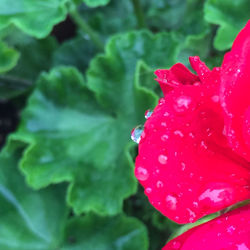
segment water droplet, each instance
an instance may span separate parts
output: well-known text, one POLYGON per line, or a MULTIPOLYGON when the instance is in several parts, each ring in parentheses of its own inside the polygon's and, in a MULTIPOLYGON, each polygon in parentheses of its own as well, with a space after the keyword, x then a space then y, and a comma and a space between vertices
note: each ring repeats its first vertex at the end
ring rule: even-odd
POLYGON ((172 249, 180 249, 181 245, 181 243, 177 241, 173 241, 172 244, 172 249))
POLYGON ((140 142, 141 138, 144 128, 142 125, 140 125, 136 127, 131 131, 131 139, 138 144, 140 142))
POLYGON ((224 186, 223 188, 223 183, 215 183, 213 187, 205 189, 205 191, 199 196, 199 200, 207 203, 210 205, 211 205, 211 201, 215 206, 216 202, 218 204, 222 203, 224 204, 229 203, 232 201, 233 197, 233 189, 228 186, 224 186))
POLYGON ((168 208, 172 210, 176 210, 177 202, 177 198, 175 196, 171 195, 167 195, 166 198, 166 204, 168 208))
POLYGON ((167 127, 167 123, 165 122, 161 122, 161 126, 163 127, 167 127))
POLYGON ((163 141, 167 141, 169 137, 169 136, 165 134, 161 136, 161 140, 163 141))
POLYGON ((192 99, 191 97, 187 96, 179 96, 175 101, 174 107, 175 111, 179 113, 183 113, 187 111, 191 111, 191 109, 194 109, 194 105, 191 104, 193 104, 192 99))
POLYGON ((156 186, 158 188, 162 188, 164 185, 162 181, 157 181, 156 186))
POLYGON ((168 117, 169 116, 169 112, 165 112, 163 116, 168 117))
POLYGON ((153 111, 149 110, 148 109, 145 113, 145 118, 147 119, 152 115, 153 111))
POLYGON ((181 162, 181 169, 183 172, 186 168, 186 164, 183 162, 181 162))
POLYGON ((236 229, 232 224, 231 227, 230 225, 227 229, 227 232, 232 235, 236 229))
POLYGON ((174 133, 174 135, 176 135, 182 138, 184 137, 184 133, 183 135, 182 131, 178 130, 175 130, 174 133))
POLYGON ((149 188, 149 187, 145 189, 145 193, 150 194, 152 192, 152 188, 149 188))
POLYGON ((219 96, 217 95, 215 95, 211 97, 212 101, 216 103, 220 102, 219 101, 219 96))
POLYGON ((196 216, 195 212, 188 208, 187 209, 187 210, 189 214, 190 218, 189 217, 189 222, 192 223, 195 221, 196 216))
POLYGON ((161 154, 160 156, 159 154, 158 160, 160 163, 164 165, 165 164, 167 164, 168 157, 165 155, 161 154))
POLYGON ((149 176, 149 174, 147 170, 148 169, 146 169, 142 167, 137 167, 135 171, 135 174, 138 180, 143 181, 147 180, 149 176))

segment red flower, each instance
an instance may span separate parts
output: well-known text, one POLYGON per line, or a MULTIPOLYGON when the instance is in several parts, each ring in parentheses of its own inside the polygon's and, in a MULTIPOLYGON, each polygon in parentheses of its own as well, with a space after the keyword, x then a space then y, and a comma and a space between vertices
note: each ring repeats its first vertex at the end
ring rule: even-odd
POLYGON ((237 209, 225 214, 199 226, 193 228, 176 238, 167 243, 162 250, 172 250, 176 249, 183 250, 220 250, 224 249, 231 250, 250 250, 250 205, 244 207, 237 209))
POLYGON ((135 175, 143 186, 151 204, 166 216, 178 223, 185 223, 192 222, 206 215, 220 210, 238 202, 250 198, 250 94, 247 83, 250 87, 250 21, 245 28, 238 36, 231 51, 225 57, 222 67, 209 70, 204 63, 200 61, 199 57, 191 57, 190 62, 197 75, 192 74, 185 66, 179 63, 168 70, 156 70, 156 74, 164 95, 160 100, 153 113, 146 121, 139 145, 139 152, 136 162, 135 175))

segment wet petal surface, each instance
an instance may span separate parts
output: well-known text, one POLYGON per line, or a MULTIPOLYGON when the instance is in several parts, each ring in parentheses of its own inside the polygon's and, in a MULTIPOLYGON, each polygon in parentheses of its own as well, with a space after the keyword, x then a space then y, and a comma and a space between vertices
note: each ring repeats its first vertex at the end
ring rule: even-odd
POLYGON ((206 215, 217 211, 250 197, 250 190, 249 186, 250 180, 249 163, 234 153, 228 145, 227 139, 224 134, 224 123, 223 114, 218 95, 220 71, 217 67, 212 71, 208 70, 196 57, 193 68, 200 70, 199 74, 203 76, 202 81, 192 85, 181 85, 165 94, 145 124, 142 138, 139 144, 139 154, 136 160, 135 174, 143 186, 151 204, 166 216, 178 223, 187 223, 192 222, 206 215))

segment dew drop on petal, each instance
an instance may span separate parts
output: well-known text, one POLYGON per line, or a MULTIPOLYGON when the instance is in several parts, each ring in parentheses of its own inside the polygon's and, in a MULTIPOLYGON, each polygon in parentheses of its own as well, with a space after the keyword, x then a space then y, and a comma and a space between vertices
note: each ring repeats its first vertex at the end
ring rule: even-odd
POLYGON ((158 188, 162 188, 164 185, 162 181, 157 181, 156 185, 157 187, 158 188))
POLYGON ((183 113, 189 111, 194 108, 194 106, 192 102, 192 98, 189 96, 180 96, 175 100, 174 107, 174 108, 177 113, 183 113))
POLYGON ((184 133, 183 135, 182 131, 178 130, 175 130, 174 133, 174 135, 178 136, 182 138, 184 137, 184 133))
POLYGON ((180 249, 181 245, 181 243, 177 241, 173 241, 172 244, 172 249, 180 249))
POLYGON ((167 141, 169 138, 169 136, 165 134, 161 136, 161 140, 163 141, 167 141))
POLYGON ((149 188, 149 187, 145 189, 145 193, 148 194, 150 194, 152 192, 152 188, 149 188))
POLYGON ((142 125, 140 125, 136 127, 131 131, 131 139, 138 144, 140 142, 141 138, 144 128, 142 125))
POLYGON ((162 155, 159 155, 158 159, 159 163, 164 165, 167 164, 168 157, 166 155, 160 154, 162 155))
POLYGON ((135 170, 135 174, 138 180, 143 181, 147 180, 149 176, 149 174, 147 170, 148 169, 146 169, 142 167, 137 167, 135 170))
POLYGON ((166 204, 168 208, 172 210, 176 210, 177 204, 177 198, 175 196, 171 195, 167 195, 166 198, 166 204))
POLYGON ((153 111, 149 110, 148 109, 145 113, 145 118, 147 119, 152 115, 153 111))

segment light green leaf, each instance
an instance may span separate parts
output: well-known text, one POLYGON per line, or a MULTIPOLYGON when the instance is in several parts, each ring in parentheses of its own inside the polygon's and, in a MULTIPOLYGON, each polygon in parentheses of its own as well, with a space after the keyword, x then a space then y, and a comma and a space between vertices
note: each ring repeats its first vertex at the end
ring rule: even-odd
POLYGON ((65 205, 65 185, 59 185, 47 188, 41 191, 34 191, 27 187, 24 181, 24 178, 18 170, 17 163, 21 155, 21 150, 19 149, 12 153, 4 152, 0 154, 0 221, 0 249, 9 250, 41 250, 56 249, 56 247, 62 239, 62 228, 66 221, 67 213, 67 209, 65 205))
POLYGON ((84 3, 90 7, 95 7, 102 6, 108 4, 110 0, 82 0, 84 3))
POLYGON ((139 78, 136 67, 138 60, 144 60, 149 66, 154 68, 171 66, 175 61, 178 48, 177 43, 170 34, 159 34, 154 36, 146 32, 134 32, 114 37, 108 44, 105 55, 97 56, 92 62, 87 74, 87 86, 82 77, 75 68, 58 68, 53 70, 48 74, 43 74, 37 83, 37 87, 29 99, 27 108, 23 112, 21 125, 15 136, 19 139, 30 143, 21 162, 21 167, 27 178, 28 183, 33 187, 40 188, 50 184, 65 181, 72 182, 68 191, 68 201, 77 213, 91 211, 101 214, 115 214, 121 211, 123 200, 136 191, 136 183, 133 172, 133 163, 128 152, 131 129, 144 121, 144 113, 146 109, 151 108, 156 104, 157 97, 150 91, 140 86, 138 82, 139 78))
POLYGON ((244 26, 249 18, 250 8, 250 0, 239 0, 235 1, 227 0, 219 1, 221 0, 207 0, 204 11, 205 13, 205 19, 212 24, 216 24, 220 26, 218 30, 214 41, 214 45, 216 49, 221 50, 225 50, 230 48, 236 36, 239 32, 244 26))
POLYGON ((16 26, 26 33, 37 38, 41 38, 45 37, 49 34, 52 29, 54 25, 60 22, 66 18, 67 12, 66 3, 68 0, 17 0, 0 0, 0 30, 12 24, 16 26))
POLYGON ((84 249, 99 250, 148 250, 148 243, 147 232, 145 226, 140 221, 135 218, 125 216, 121 215, 114 217, 98 217, 92 214, 88 214, 82 218, 72 219, 68 224, 66 231, 67 238, 65 240, 64 247, 62 247, 62 250, 80 250, 84 249))
POLYGON ((7 44, 2 41, 0 41, 0 73, 3 73, 8 71, 14 67, 17 63, 20 55, 16 50, 7 46, 7 44))

